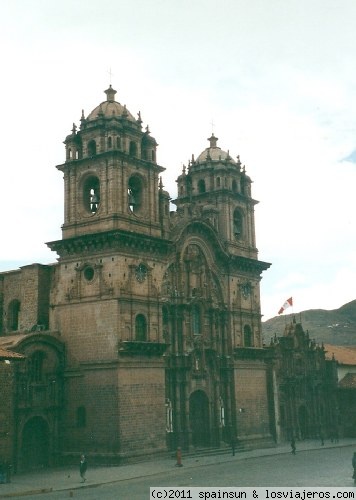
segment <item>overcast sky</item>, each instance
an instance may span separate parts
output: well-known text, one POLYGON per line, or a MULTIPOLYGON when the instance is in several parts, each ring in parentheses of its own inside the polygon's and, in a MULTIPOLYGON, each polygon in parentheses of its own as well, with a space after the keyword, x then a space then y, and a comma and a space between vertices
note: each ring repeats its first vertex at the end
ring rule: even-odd
POLYGON ((260 259, 273 264, 264 274, 261 285, 264 320, 274 316, 287 298, 294 296, 294 312, 313 308, 334 309, 356 298, 356 195, 356 0, 126 0, 11 0, 0 0, 1 94, 1 219, 0 272, 34 262, 49 263, 57 259, 44 242, 60 239, 63 220, 63 179, 55 165, 62 163, 65 157, 63 141, 75 122, 78 126, 82 108, 86 115, 106 97, 103 92, 110 82, 118 92, 115 98, 135 115, 139 111, 159 144, 158 161, 165 168, 162 181, 173 198, 176 194, 176 179, 192 154, 198 155, 207 147, 212 125, 220 147, 235 157, 239 155, 253 181, 253 197, 261 202, 256 206, 256 233, 260 259))

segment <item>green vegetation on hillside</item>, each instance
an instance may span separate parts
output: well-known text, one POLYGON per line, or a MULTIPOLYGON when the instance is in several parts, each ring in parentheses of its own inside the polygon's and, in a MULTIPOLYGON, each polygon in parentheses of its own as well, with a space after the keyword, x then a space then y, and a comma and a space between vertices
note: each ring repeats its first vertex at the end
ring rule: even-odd
POLYGON ((305 331, 309 331, 310 337, 319 343, 325 343, 337 345, 356 345, 356 299, 335 310, 312 309, 296 314, 286 314, 272 318, 262 323, 262 329, 264 342, 267 346, 275 333, 278 337, 282 336, 286 325, 293 321, 294 316, 298 323, 301 323, 305 331))

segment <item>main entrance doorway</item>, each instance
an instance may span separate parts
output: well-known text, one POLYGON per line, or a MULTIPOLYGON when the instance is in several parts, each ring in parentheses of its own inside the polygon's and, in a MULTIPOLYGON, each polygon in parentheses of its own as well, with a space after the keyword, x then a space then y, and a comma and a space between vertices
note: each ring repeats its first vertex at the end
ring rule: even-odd
POLYGON ((49 431, 47 422, 42 417, 34 417, 25 424, 22 435, 22 467, 25 469, 36 468, 48 466, 49 458, 49 431))
POLYGON ((210 436, 209 413, 209 401, 205 392, 201 390, 197 390, 190 395, 189 402, 190 425, 192 440, 192 445, 197 447, 201 446, 202 447, 210 445, 210 436))

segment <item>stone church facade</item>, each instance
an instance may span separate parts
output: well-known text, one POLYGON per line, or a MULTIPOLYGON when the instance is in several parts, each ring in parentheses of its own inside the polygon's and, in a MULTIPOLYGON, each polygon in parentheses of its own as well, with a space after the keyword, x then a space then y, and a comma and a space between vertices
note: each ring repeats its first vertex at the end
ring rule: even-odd
POLYGON ((157 143, 147 127, 143 129, 140 113, 136 118, 116 100, 116 91, 110 86, 103 101, 86 117, 82 114, 79 129, 75 125, 65 140, 65 162, 57 167, 64 179, 64 220, 61 239, 47 244, 59 257, 54 265, 34 264, 0 274, 0 346, 25 355, 26 359, 14 367, 17 387, 14 405, 14 443, 12 461, 22 469, 32 464, 49 465, 84 450, 99 460, 118 461, 175 448, 214 447, 235 439, 258 446, 271 439, 270 407, 268 403, 266 350, 262 347, 260 293, 261 274, 271 265, 259 260, 255 237, 254 208, 250 179, 240 161, 218 147, 216 137, 212 134, 207 148, 185 167, 177 179, 176 211, 170 211, 170 194, 164 190, 161 175, 165 169, 156 162, 157 143))
POLYGON ((293 317, 293 322, 286 324, 283 336, 272 338, 269 349, 269 354, 271 362, 270 377, 270 401, 273 405, 273 435, 276 442, 294 439, 301 440, 312 438, 322 440, 327 439, 337 440, 341 430, 340 425, 340 415, 338 399, 337 362, 334 357, 327 359, 326 352, 323 344, 318 344, 309 336, 309 332, 304 330, 302 324, 293 317))

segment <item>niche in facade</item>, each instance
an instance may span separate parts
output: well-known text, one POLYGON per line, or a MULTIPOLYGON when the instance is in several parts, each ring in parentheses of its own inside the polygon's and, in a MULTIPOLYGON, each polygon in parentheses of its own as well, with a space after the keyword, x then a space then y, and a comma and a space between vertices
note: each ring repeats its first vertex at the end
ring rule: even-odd
POLYGON ((138 341, 146 341, 147 339, 147 324, 146 317, 142 314, 138 314, 135 319, 135 340, 138 341))
POLYGON ((249 325, 245 325, 244 328, 244 346, 247 347, 252 347, 253 344, 252 339, 252 331, 250 326, 249 325))

